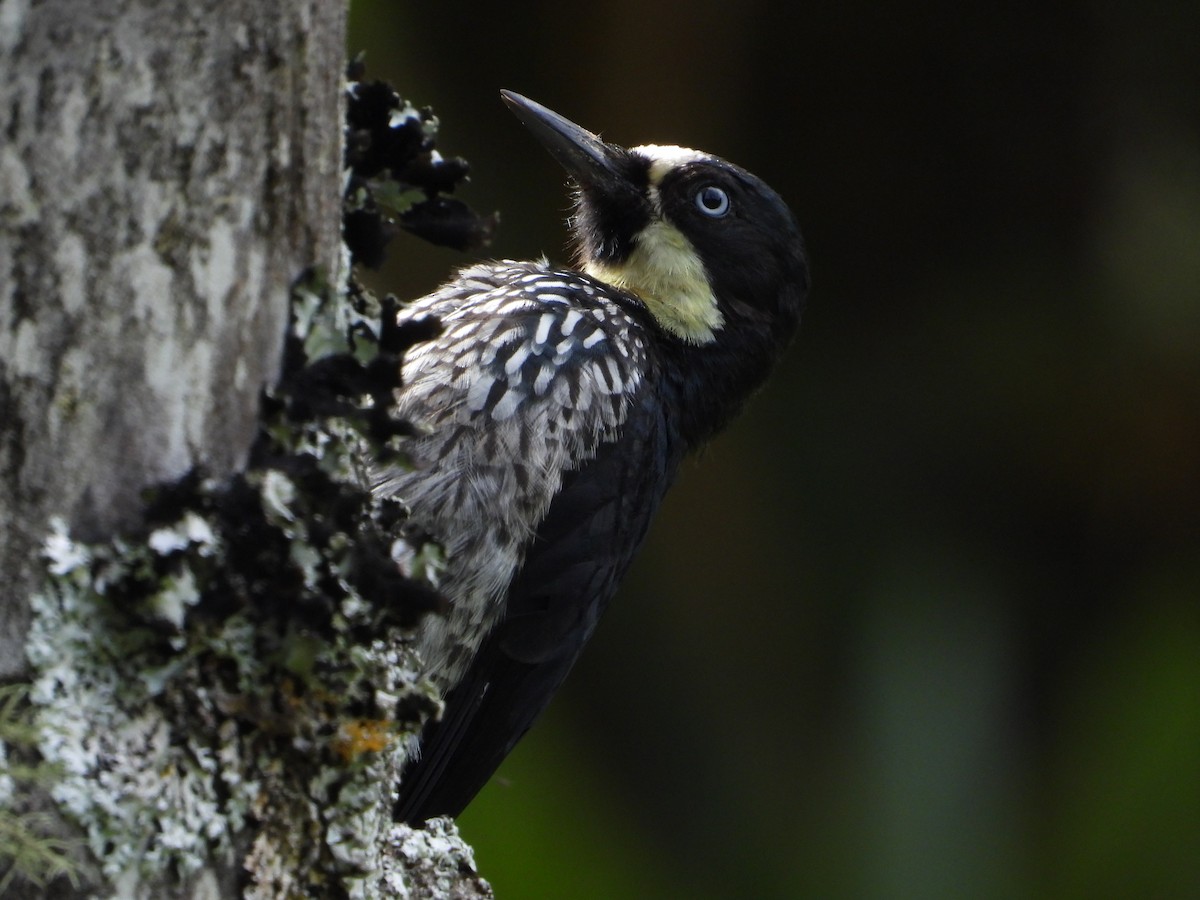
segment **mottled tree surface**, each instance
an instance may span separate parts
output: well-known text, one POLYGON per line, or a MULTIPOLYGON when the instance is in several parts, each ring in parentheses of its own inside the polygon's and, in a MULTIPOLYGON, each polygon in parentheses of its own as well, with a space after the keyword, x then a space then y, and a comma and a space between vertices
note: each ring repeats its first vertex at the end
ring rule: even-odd
POLYGON ((0 41, 0 105, 5 135, 0 145, 0 423, 0 569, 4 570, 0 672, 19 670, 31 566, 52 514, 63 515, 78 533, 102 537, 138 521, 141 489, 201 466, 218 477, 244 463, 254 432, 260 392, 279 370, 289 285, 306 267, 336 268, 339 229, 340 97, 345 10, 329 3, 127 3, 108 0, 82 9, 72 2, 8 3, 0 41))
MULTIPOLYGON (((398 511, 373 505, 361 482, 358 453, 378 451, 405 428, 381 408, 396 378, 398 354, 421 334, 395 334, 381 324, 392 306, 347 287, 349 253, 343 248, 344 8, 314 3, 133 4, 5 3, 0 34, 0 110, 0 461, 0 676, 13 682, 0 697, 0 890, 24 897, 489 897, 451 822, 418 832, 391 823, 394 784, 407 734, 437 709, 405 648, 405 630, 441 600, 422 574, 437 563, 421 545, 411 548, 412 580, 396 572, 389 535, 398 511)), ((445 221, 428 212, 411 230, 447 233, 445 221)), ((460 231, 477 223, 465 208, 445 202, 460 231)), ((420 116, 413 116, 419 147, 430 158, 420 116)))

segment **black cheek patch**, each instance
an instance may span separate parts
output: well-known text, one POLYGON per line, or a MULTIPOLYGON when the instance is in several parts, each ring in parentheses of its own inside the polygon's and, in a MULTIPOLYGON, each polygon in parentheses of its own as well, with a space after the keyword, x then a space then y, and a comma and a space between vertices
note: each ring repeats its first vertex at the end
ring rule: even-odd
POLYGON ((581 185, 577 191, 573 225, 577 255, 583 260, 613 263, 627 259, 633 250, 636 236, 651 222, 651 210, 648 198, 649 160, 630 155, 620 162, 618 177, 604 183, 581 185))

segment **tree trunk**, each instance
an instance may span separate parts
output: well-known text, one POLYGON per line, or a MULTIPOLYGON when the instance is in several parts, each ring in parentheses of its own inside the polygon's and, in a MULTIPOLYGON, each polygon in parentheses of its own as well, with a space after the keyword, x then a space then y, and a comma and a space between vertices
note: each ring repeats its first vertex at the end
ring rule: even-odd
MULTIPOLYGON (((24 897, 274 897, 312 894, 320 882, 330 896, 435 896, 472 867, 451 826, 425 834, 389 827, 390 780, 397 767, 367 723, 337 744, 354 765, 304 768, 312 751, 294 725, 254 719, 259 709, 221 690, 229 676, 177 633, 160 670, 125 670, 119 598, 101 596, 94 607, 45 588, 47 539, 72 548, 142 530, 147 489, 199 470, 217 482, 242 470, 258 431, 261 394, 279 374, 292 286, 304 272, 340 274, 345 6, 323 0, 103 0, 99 2, 0 0, 0 500, 0 680, 24 686, 34 701, 0 706, 0 808, 7 820, 35 823, 24 838, 71 861, 61 868, 16 867, 27 880, 4 881, 13 851, 0 830, 0 886, 24 897), (439 857, 426 852, 439 833, 453 845, 439 857), (35 706, 33 739, 19 717, 35 706), (281 747, 297 754, 284 760, 270 751, 281 747)), ((83 551, 75 552, 81 586, 95 572, 83 551)), ((226 646, 233 631, 223 621, 206 625, 226 646)), ((186 535, 179 547, 204 545, 203 527, 186 535)), ((323 694, 295 689, 306 704, 323 694)), ((252 665, 230 653, 226 665, 252 665)))
POLYGON ((142 489, 200 466, 218 477, 241 466, 253 437, 260 392, 278 371, 291 282, 308 266, 336 269, 339 247, 344 6, 319 0, 144 2, 117 0, 98 2, 3 0, 0 22, 0 114, 5 137, 0 147, 0 546, 1 675, 11 675, 23 666, 22 640, 29 613, 23 599, 37 576, 36 555, 52 515, 63 516, 75 534, 98 538, 128 527, 139 518, 142 489))

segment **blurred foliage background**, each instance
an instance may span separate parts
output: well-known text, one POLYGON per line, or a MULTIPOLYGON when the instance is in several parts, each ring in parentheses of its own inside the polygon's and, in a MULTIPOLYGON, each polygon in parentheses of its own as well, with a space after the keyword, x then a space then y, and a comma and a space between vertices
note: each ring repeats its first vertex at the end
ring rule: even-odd
MULTIPOLYGON (((500 898, 1003 898, 1200 897, 1200 51, 1200 5, 1163 2, 800 4, 788 0, 412 3, 354 0, 350 51, 366 50, 369 71, 442 118, 441 150, 472 161, 468 203, 502 215, 492 255, 564 258, 562 173, 500 104, 497 89, 514 88, 620 143, 679 143, 713 151, 760 174, 791 202, 809 240, 814 286, 800 339, 778 375, 737 424, 686 469, 595 641, 549 712, 460 822, 500 898)), ((400 236, 376 285, 408 298, 427 292, 469 258, 400 236)))

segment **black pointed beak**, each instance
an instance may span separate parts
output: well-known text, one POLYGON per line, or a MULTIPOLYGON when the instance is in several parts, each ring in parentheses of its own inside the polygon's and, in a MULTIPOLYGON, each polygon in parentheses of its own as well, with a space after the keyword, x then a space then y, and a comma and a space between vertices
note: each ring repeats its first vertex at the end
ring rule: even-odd
POLYGON ((628 158, 628 152, 619 146, 604 142, 595 134, 579 126, 542 105, 523 96, 507 90, 501 90, 501 96, 510 109, 563 167, 581 186, 614 193, 629 185, 624 164, 628 158))

